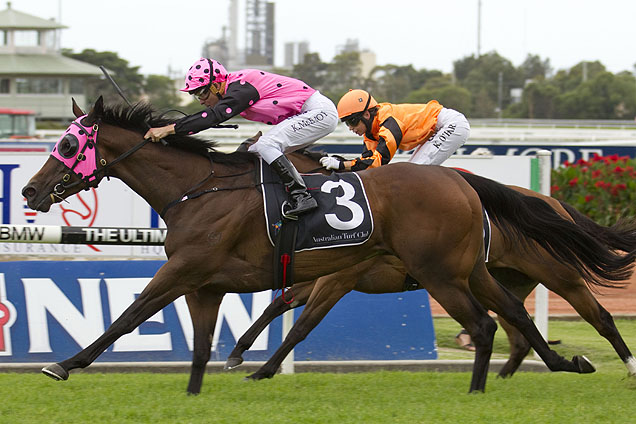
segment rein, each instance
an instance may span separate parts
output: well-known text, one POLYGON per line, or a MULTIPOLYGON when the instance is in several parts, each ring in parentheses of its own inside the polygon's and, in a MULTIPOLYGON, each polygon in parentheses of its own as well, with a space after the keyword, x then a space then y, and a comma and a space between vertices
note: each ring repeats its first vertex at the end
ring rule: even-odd
MULTIPOLYGON (((163 218, 166 212, 171 208, 185 201, 198 198, 199 197, 206 194, 222 191, 230 191, 248 189, 259 187, 268 182, 262 181, 243 186, 231 187, 217 187, 217 186, 191 194, 190 193, 207 181, 211 177, 214 175, 214 170, 211 170, 210 174, 203 180, 187 191, 181 198, 171 201, 164 207, 159 215, 163 218)), ((241 173, 221 176, 216 176, 216 178, 228 178, 237 177, 256 172, 256 168, 251 171, 246 171, 241 173)), ((305 173, 316 173, 324 170, 323 166, 320 166, 305 173)), ((211 168, 215 164, 210 156, 211 168)))
MULTIPOLYGON (((168 210, 173 207, 188 200, 195 199, 206 194, 222 191, 231 191, 255 188, 261 186, 264 182, 256 182, 245 186, 227 187, 217 187, 217 186, 194 193, 192 192, 206 182, 211 177, 214 175, 215 171, 212 168, 210 174, 207 177, 185 192, 183 196, 168 203, 159 214, 163 218, 168 210)), ((220 176, 216 176, 216 178, 231 178, 245 175, 256 172, 256 167, 255 169, 235 174, 220 176)), ((210 157, 211 169, 214 165, 211 155, 210 157)))
MULTIPOLYGON (((67 132, 58 142, 52 155, 66 166, 70 172, 63 175, 61 182, 55 185, 50 195, 53 199, 58 198, 68 190, 82 184, 87 191, 90 187, 97 187, 105 175, 109 179, 108 171, 112 167, 132 155, 152 140, 145 139, 110 162, 101 157, 98 150, 98 132, 99 126, 97 122, 89 129, 81 123, 81 117, 73 121, 67 132), (59 153, 61 143, 68 137, 79 143, 76 154, 66 155, 59 153), (95 159, 92 170, 89 175, 85 176, 75 168, 80 164, 85 167, 84 161, 88 159, 85 153, 88 149, 94 155, 95 159), (72 173, 76 176, 77 180, 69 184, 72 173)), ((215 176, 213 156, 207 155, 210 162, 210 172, 205 178, 186 191, 180 198, 171 201, 159 212, 162 219, 169 209, 187 200, 195 199, 209 193, 257 188, 264 183, 257 181, 256 172, 256 166, 254 169, 230 175, 216 176, 216 178, 232 178, 254 173, 254 183, 242 186, 228 187, 214 187, 196 192, 195 191, 211 178, 215 176)))

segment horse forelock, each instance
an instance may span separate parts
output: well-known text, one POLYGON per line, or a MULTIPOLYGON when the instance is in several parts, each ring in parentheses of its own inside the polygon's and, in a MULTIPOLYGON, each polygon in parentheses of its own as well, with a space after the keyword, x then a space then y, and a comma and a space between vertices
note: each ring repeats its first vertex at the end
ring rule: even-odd
MULTIPOLYGON (((102 123, 130 130, 144 135, 150 126, 154 128, 165 126, 174 123, 174 119, 166 118, 158 116, 159 114, 150 103, 141 101, 131 106, 121 103, 113 105, 105 106, 102 114, 100 118, 102 123)), ((211 156, 213 160, 220 163, 237 164, 249 162, 253 160, 253 155, 248 153, 225 153, 217 150, 218 143, 212 140, 206 140, 193 136, 176 134, 165 137, 165 140, 170 146, 205 156, 211 156)))

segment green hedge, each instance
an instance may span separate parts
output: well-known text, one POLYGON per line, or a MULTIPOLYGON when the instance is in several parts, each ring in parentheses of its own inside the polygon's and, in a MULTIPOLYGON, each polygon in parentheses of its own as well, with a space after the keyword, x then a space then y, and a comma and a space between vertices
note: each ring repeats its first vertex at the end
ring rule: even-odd
POLYGON ((575 163, 565 162, 563 166, 552 171, 552 183, 551 192, 553 197, 568 203, 600 224, 605 225, 613 225, 621 218, 631 218, 636 216, 636 160, 625 156, 596 156, 587 161, 581 159, 575 163))

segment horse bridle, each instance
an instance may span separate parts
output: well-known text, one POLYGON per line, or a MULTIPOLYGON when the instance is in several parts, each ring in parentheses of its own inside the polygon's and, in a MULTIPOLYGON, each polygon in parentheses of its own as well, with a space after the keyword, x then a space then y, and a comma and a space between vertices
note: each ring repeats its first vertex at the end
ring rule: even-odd
MULTIPOLYGON (((57 199, 64 200, 61 196, 69 189, 84 183, 83 189, 87 190, 92 187, 97 187, 104 176, 109 177, 107 171, 119 162, 125 159, 147 144, 151 139, 145 139, 110 162, 101 157, 98 150, 98 133, 99 127, 98 123, 93 124, 90 130, 85 126, 81 122, 85 115, 73 121, 66 134, 61 137, 51 155, 62 162, 70 171, 63 176, 61 182, 55 185, 50 196, 53 202, 57 199), (69 134, 75 137, 79 136, 84 140, 78 140, 81 147, 74 155, 67 157, 57 151, 60 144, 69 134), (84 175, 75 170, 83 161, 87 160, 86 149, 95 150, 95 162, 89 175, 84 175), (69 184, 72 174, 76 176, 77 180, 69 184), (70 130, 74 127, 75 131, 70 130)), ((210 172, 204 179, 185 192, 181 197, 169 202, 159 214, 163 217, 168 209, 187 200, 191 200, 206 194, 220 191, 235 190, 253 188, 261 184, 255 183, 243 186, 229 187, 215 187, 197 192, 194 191, 200 187, 214 174, 212 157, 210 156, 211 167, 210 172)), ((231 175, 217 176, 217 178, 232 178, 255 172, 252 170, 231 175)))
POLYGON ((72 122, 67 133, 61 137, 51 155, 64 164, 70 172, 65 174, 62 178, 61 182, 55 185, 50 195, 53 201, 55 198, 62 199, 62 195, 68 190, 82 184, 84 185, 83 189, 87 190, 91 187, 97 187, 104 176, 109 177, 108 170, 117 163, 131 155, 150 141, 150 139, 145 139, 141 142, 119 156, 109 163, 100 155, 98 148, 97 138, 99 127, 98 123, 94 123, 90 129, 83 125, 81 121, 86 115, 85 115, 72 122), (56 151, 63 140, 70 135, 76 138, 79 136, 85 140, 78 140, 80 147, 75 155, 68 157, 56 151), (91 169, 92 171, 88 176, 76 171, 76 168, 87 159, 86 153, 87 149, 94 149, 95 161, 91 169), (71 178, 71 175, 77 176, 77 180, 67 185, 71 178), (76 131, 78 135, 69 132, 75 126, 77 127, 76 131), (73 160, 72 165, 68 166, 71 160, 73 160))

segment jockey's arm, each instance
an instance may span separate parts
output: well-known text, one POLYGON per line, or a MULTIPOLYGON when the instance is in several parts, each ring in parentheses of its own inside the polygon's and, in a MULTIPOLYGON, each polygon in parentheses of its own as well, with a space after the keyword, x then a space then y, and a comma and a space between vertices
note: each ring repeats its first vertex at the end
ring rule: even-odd
POLYGON ((187 134, 196 133, 222 123, 239 114, 251 106, 250 102, 253 104, 260 99, 260 95, 254 86, 248 83, 241 84, 237 81, 228 85, 226 92, 220 100, 214 107, 182 118, 175 123, 175 131, 179 134, 187 134))
MULTIPOLYGON (((377 137, 378 141, 374 148, 369 148, 370 140, 365 138, 365 144, 367 148, 360 157, 353 160, 349 165, 349 169, 356 171, 362 170, 371 167, 377 167, 388 164, 397 151, 403 135, 401 128, 394 118, 390 117, 381 124, 377 137)), ((348 166, 345 163, 345 168, 348 166)))

